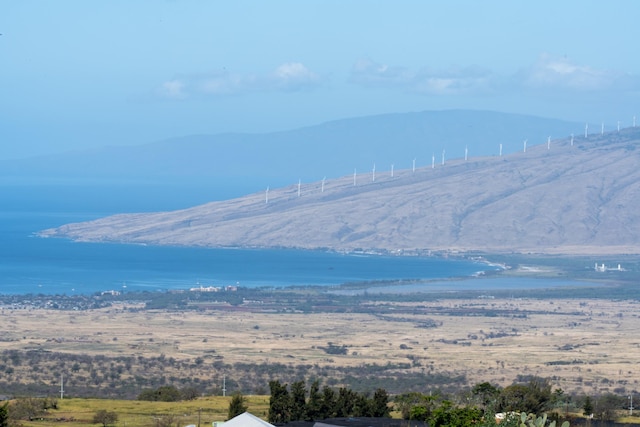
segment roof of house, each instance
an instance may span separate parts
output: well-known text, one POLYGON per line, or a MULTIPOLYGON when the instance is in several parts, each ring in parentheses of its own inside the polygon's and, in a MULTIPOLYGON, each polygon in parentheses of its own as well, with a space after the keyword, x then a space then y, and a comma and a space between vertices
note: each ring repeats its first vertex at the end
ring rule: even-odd
POLYGON ((237 416, 224 423, 224 427, 274 427, 273 425, 247 412, 245 412, 237 416))
POLYGON ((345 418, 333 418, 320 421, 296 421, 278 425, 285 427, 398 427, 410 425, 412 427, 424 427, 428 424, 418 421, 411 421, 398 419, 384 418, 358 417, 349 417, 345 418))

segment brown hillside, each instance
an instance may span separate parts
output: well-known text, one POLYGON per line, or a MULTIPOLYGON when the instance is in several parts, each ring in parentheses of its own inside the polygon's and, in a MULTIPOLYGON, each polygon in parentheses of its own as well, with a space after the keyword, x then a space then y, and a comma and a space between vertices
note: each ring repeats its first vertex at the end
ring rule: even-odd
POLYGON ((592 254, 619 253, 640 253, 640 128, 630 128, 619 132, 576 138, 572 147, 569 138, 529 147, 527 151, 500 157, 458 159, 441 164, 441 158, 437 155, 435 168, 397 171, 376 171, 375 181, 371 172, 357 174, 355 187, 353 176, 325 180, 323 192, 321 182, 302 183, 298 196, 298 184, 269 191, 267 204, 265 191, 228 201, 210 203, 184 210, 159 213, 117 215, 90 222, 71 224, 42 232, 43 236, 64 237, 85 241, 105 241, 170 245, 225 247, 258 247, 329 248, 340 250, 446 250, 500 252, 508 251, 521 252, 592 254))

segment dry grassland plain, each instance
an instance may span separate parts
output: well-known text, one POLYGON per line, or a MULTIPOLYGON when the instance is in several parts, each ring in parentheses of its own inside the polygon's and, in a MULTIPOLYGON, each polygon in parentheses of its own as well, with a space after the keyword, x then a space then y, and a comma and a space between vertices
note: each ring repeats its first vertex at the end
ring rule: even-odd
MULTIPOLYGON (((389 315, 382 316, 362 313, 316 314, 208 311, 202 312, 132 311, 126 306, 84 311, 19 310, 5 308, 0 311, 2 330, 0 350, 41 350, 88 355, 156 357, 161 354, 179 360, 202 358, 204 367, 211 367, 216 358, 226 363, 281 363, 285 365, 356 366, 367 364, 408 363, 412 372, 454 375, 464 374, 469 385, 487 381, 504 386, 511 384, 520 375, 534 375, 551 378, 554 385, 568 392, 627 392, 638 389, 640 353, 640 302, 633 300, 618 301, 596 300, 479 299, 467 300, 454 299, 429 302, 392 304, 389 315), (322 349, 330 343, 347 347, 347 355, 328 354, 322 349), (428 323, 435 323, 436 327, 423 327, 428 323), (419 307, 419 315, 410 309, 419 307)), ((199 370, 202 378, 220 374, 209 368, 199 370)), ((16 369, 14 375, 27 375, 27 365, 16 369)), ((424 384, 424 392, 430 389, 430 384, 424 384)))

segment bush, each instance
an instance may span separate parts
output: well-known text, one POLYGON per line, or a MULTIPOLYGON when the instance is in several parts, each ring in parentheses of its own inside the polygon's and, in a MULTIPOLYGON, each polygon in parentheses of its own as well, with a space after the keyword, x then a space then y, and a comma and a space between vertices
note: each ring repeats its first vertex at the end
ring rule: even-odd
POLYGON ((101 424, 105 427, 112 425, 116 423, 118 419, 117 413, 104 410, 100 410, 95 413, 92 423, 101 424))

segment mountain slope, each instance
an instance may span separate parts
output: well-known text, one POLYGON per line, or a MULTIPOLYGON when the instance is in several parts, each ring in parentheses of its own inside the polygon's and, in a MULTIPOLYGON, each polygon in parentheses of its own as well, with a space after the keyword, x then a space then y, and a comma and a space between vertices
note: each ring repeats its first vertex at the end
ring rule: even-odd
POLYGON ((326 248, 341 250, 449 250, 499 252, 505 251, 559 253, 640 253, 640 149, 640 129, 633 128, 603 135, 576 138, 573 146, 568 139, 552 140, 549 149, 546 144, 529 147, 527 151, 506 155, 458 160, 412 170, 380 171, 356 175, 348 175, 341 178, 275 189, 227 201, 211 203, 180 211, 146 214, 120 215, 44 231, 42 235, 89 241, 110 241, 167 245, 196 245, 200 246, 326 248))
POLYGON ((0 162, 0 176, 34 176, 89 180, 98 179, 174 181, 183 180, 189 183, 208 184, 255 184, 251 188, 285 185, 301 179, 306 182, 349 174, 355 168, 360 171, 371 170, 373 164, 387 168, 394 162, 398 169, 411 167, 415 157, 417 165, 431 165, 432 154, 439 155, 445 149, 448 157, 463 157, 466 145, 473 156, 498 154, 499 144, 503 144, 505 153, 519 150, 524 139, 541 144, 550 135, 568 135, 572 132, 579 132, 583 125, 557 120, 520 115, 481 111, 452 110, 382 115, 340 120, 295 130, 262 134, 229 134, 188 136, 136 146, 115 146, 85 151, 0 162))

